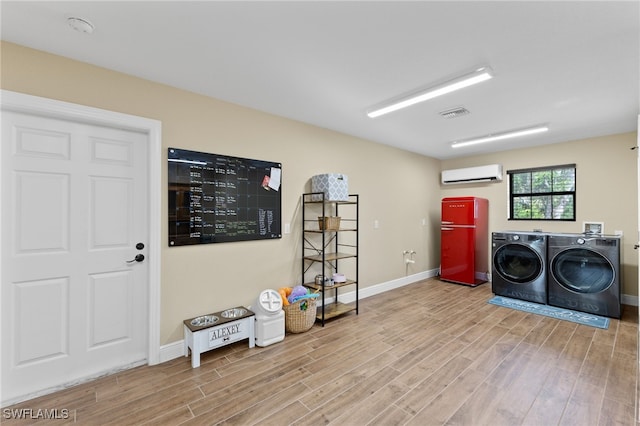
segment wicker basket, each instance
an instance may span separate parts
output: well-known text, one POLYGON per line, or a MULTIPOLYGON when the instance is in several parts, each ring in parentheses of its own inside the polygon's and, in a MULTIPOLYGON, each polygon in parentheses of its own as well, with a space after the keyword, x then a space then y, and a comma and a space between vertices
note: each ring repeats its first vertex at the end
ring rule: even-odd
POLYGON ((312 298, 304 298, 306 299, 301 299, 289 305, 283 306, 283 309, 285 313, 285 331, 292 333, 300 333, 308 331, 313 325, 316 318, 316 299, 312 298))
POLYGON ((340 226, 340 223, 341 217, 337 216, 335 217, 318 217, 318 222, 320 231, 321 230, 338 230, 340 226))

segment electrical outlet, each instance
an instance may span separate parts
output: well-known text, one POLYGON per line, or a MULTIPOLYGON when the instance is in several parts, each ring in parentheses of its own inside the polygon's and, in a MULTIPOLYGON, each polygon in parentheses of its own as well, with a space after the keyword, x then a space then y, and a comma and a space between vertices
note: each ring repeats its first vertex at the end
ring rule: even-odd
POLYGON ((379 222, 378 220, 374 220, 373 224, 373 228, 375 229, 379 229, 379 222))
POLYGON ((284 234, 290 234, 291 230, 290 227, 290 223, 285 223, 284 226, 284 234))

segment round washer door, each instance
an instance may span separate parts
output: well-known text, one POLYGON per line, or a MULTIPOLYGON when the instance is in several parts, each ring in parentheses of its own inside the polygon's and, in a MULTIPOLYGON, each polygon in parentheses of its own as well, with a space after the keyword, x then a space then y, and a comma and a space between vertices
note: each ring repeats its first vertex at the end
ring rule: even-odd
POLYGON ((543 259, 531 248, 527 246, 519 244, 505 244, 496 250, 493 257, 494 267, 499 275, 508 281, 521 284, 531 282, 537 278, 543 272, 543 259))
POLYGON ((611 286, 615 278, 615 271, 613 266, 604 256, 597 252, 584 248, 571 248, 561 252, 554 257, 551 264, 551 272, 555 280, 565 288, 578 293, 597 293, 605 290, 611 286))

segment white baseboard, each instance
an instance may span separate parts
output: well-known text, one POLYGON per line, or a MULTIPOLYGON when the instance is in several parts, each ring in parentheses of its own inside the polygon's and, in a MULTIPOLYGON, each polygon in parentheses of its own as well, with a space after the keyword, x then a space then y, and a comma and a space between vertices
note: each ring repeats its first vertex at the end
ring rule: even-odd
MULTIPOLYGON (((366 287, 359 290, 359 298, 362 299, 376 295, 427 279, 438 275, 439 269, 433 269, 408 276, 366 287)), ((184 356, 183 339, 160 347, 160 362, 165 362, 179 357, 184 356)), ((622 294, 621 299, 621 303, 638 307, 638 296, 622 294)), ((355 301, 355 291, 350 292, 339 295, 339 301, 343 303, 349 303, 355 301)), ((327 298, 324 302, 329 303, 334 302, 333 298, 327 298)))
POLYGON ((639 300, 638 296, 629 295, 625 294, 621 294, 621 303, 624 304, 634 306, 638 306, 638 300, 639 300))
MULTIPOLYGON (((437 276, 438 269, 434 269, 429 271, 425 271, 415 274, 367 287, 363 288, 359 290, 359 298, 362 299, 376 295, 402 287, 426 279, 437 276)), ((349 303, 355 301, 355 291, 340 294, 339 301, 343 303, 349 303)), ((332 299, 327 299, 326 302, 329 303, 333 301, 332 299)))
POLYGON ((162 363, 177 358, 184 356, 184 340, 178 340, 180 341, 173 342, 166 345, 161 346, 160 351, 160 363, 162 363))

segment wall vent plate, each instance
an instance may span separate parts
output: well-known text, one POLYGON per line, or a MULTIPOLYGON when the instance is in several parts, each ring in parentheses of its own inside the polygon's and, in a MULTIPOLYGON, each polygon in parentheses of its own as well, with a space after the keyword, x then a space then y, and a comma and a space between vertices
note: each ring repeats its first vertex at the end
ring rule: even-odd
POLYGON ((444 111, 440 111, 439 113, 442 117, 447 118, 453 118, 468 114, 471 112, 470 111, 463 107, 456 107, 444 111))

